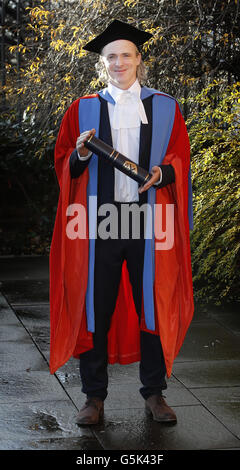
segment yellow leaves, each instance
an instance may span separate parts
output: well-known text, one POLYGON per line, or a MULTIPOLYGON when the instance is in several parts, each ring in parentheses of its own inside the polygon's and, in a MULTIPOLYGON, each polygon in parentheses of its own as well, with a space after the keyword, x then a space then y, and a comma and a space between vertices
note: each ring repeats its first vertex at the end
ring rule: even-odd
POLYGON ((63 114, 66 108, 66 100, 61 100, 58 107, 57 108, 54 112, 53 114, 59 115, 63 114))
POLYGON ((68 84, 72 81, 70 80, 75 80, 75 77, 74 76, 70 74, 66 74, 63 78, 63 79, 66 83, 67 84, 68 84))
POLYGON ((21 44, 17 45, 11 46, 9 48, 10 53, 19 52, 23 53, 23 54, 27 51, 29 51, 25 45, 21 44))
POLYGON ((81 39, 71 42, 73 43, 65 42, 65 41, 61 39, 56 39, 58 40, 52 40, 50 44, 51 47, 57 52, 63 51, 67 53, 69 56, 73 56, 77 55, 79 57, 86 55, 86 52, 82 49, 82 45, 83 41, 81 39))
POLYGON ((57 51, 61 51, 66 45, 66 44, 63 40, 59 39, 55 41, 53 40, 51 41, 50 46, 54 48, 53 49, 57 51))
POLYGON ((64 31, 65 27, 66 27, 65 23, 61 22, 60 22, 58 26, 51 31, 51 37, 52 39, 56 37, 61 35, 62 31, 64 31))
MULTIPOLYGON (((187 40, 189 39, 189 35, 180 36, 178 35, 172 34, 170 41, 173 46, 177 46, 182 43, 182 44, 186 44, 187 40)), ((158 39, 160 39, 159 37, 158 39)))
POLYGON ((70 27, 72 28, 70 29, 74 31, 73 35, 74 39, 79 32, 80 32, 81 28, 76 26, 72 26, 74 27, 70 27))
POLYGON ((229 35, 230 34, 227 33, 223 34, 224 35, 220 38, 220 42, 223 42, 225 46, 226 44, 227 46, 229 39, 229 35))
POLYGON ((201 33, 200 32, 196 32, 194 36, 194 41, 198 40, 196 39, 201 39, 201 33))
POLYGON ((23 94, 25 94, 26 90, 26 87, 21 87, 23 88, 19 88, 16 90, 18 95, 23 94))
POLYGON ((87 55, 87 52, 83 49, 81 48, 78 54, 77 55, 78 58, 81 58, 87 55))
POLYGON ((197 78, 196 77, 192 77, 185 75, 181 75, 180 78, 180 82, 183 84, 188 86, 189 84, 190 86, 193 85, 197 80, 197 78))
POLYGON ((38 19, 39 23, 39 24, 44 20, 48 21, 51 16, 53 16, 53 12, 51 11, 45 10, 44 8, 36 7, 30 9, 30 14, 33 18, 38 19))
POLYGON ((41 83, 41 79, 40 76, 36 76, 33 80, 35 84, 37 84, 41 83))
POLYGON ((10 46, 9 49, 10 53, 12 53, 16 50, 17 46, 10 46))
POLYGON ((204 154, 204 161, 205 165, 209 164, 212 159, 214 156, 214 154, 211 148, 210 148, 206 150, 204 154))
POLYGON ((39 28, 40 38, 43 39, 46 32, 48 31, 49 27, 48 25, 43 25, 39 28))
POLYGON ((40 159, 43 155, 44 153, 44 149, 45 148, 36 150, 35 155, 35 157, 40 159))
POLYGON ((40 58, 38 57, 37 56, 36 61, 33 61, 30 66, 29 68, 31 72, 34 72, 38 70, 40 63, 40 58))
POLYGON ((59 52, 64 52, 68 54, 70 56, 74 56, 76 55, 80 57, 84 55, 86 55, 86 51, 82 51, 82 45, 83 41, 80 39, 76 40, 72 42, 68 41, 64 41, 63 39, 54 39, 52 35, 52 39, 50 43, 50 46, 54 51, 59 52))
POLYGON ((185 36, 183 36, 182 39, 184 43, 185 45, 188 39, 189 39, 189 35, 185 36))
POLYGON ((90 87, 94 89, 99 88, 100 85, 101 87, 101 80, 100 82, 99 78, 94 77, 90 83, 90 87))
POLYGON ((79 42, 75 42, 71 44, 68 44, 67 42, 66 46, 66 50, 69 55, 74 55, 79 52, 80 46, 81 48, 80 44, 77 43, 79 42))
POLYGON ((172 45, 176 45, 179 41, 179 37, 174 34, 171 36, 171 37, 170 41, 172 45))
POLYGON ((42 63, 39 57, 35 57, 37 58, 29 64, 28 68, 26 68, 24 73, 24 77, 34 84, 34 85, 41 84, 44 77, 44 76, 43 72, 38 69, 41 67, 42 63))
POLYGON ((45 97, 45 93, 44 92, 40 92, 37 96, 39 96, 37 97, 43 100, 45 97))
POLYGON ((130 6, 133 7, 137 4, 137 0, 125 0, 124 3, 125 6, 130 7, 130 6))

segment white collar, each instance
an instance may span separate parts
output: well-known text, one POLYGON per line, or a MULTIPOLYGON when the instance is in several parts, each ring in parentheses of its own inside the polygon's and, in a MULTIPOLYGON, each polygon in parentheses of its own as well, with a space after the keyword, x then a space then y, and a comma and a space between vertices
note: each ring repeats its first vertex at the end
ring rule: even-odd
POLYGON ((120 88, 116 87, 116 86, 109 82, 108 87, 108 91, 114 100, 115 102, 116 100, 116 98, 122 93, 127 91, 135 94, 140 98, 141 91, 141 87, 139 82, 137 78, 134 83, 128 89, 124 90, 120 88))
POLYGON ((140 95, 141 91, 141 87, 138 80, 136 79, 132 86, 125 90, 119 88, 110 83, 108 85, 108 91, 114 100, 115 101, 112 124, 112 128, 116 130, 123 128, 136 128, 140 127, 141 122, 147 124, 148 122, 146 114, 140 95))

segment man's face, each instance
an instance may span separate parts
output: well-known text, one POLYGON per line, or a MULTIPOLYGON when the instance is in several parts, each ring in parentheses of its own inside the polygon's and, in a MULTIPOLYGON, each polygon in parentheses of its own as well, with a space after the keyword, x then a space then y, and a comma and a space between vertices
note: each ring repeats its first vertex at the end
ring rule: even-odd
POLYGON ((108 44, 103 48, 102 55, 105 66, 109 77, 109 81, 114 85, 122 89, 127 89, 134 83, 136 79, 137 67, 140 63, 141 59, 141 55, 137 52, 135 44, 130 41, 126 40, 117 40, 108 44))

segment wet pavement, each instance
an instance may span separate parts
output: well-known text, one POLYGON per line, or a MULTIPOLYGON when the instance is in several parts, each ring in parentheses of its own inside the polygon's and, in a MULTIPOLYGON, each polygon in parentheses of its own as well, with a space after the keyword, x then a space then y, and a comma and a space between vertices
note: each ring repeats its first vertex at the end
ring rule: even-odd
POLYGON ((0 450, 7 450, 148 450, 207 450, 211 449, 240 450, 240 316, 238 311, 229 309, 225 311, 207 308, 205 312, 196 312, 182 348, 174 364, 172 377, 168 380, 168 389, 164 392, 168 403, 177 414, 178 422, 176 426, 168 426, 155 422, 145 414, 143 400, 139 392, 140 384, 138 372, 139 363, 122 366, 118 364, 109 366, 109 394, 105 402, 105 414, 103 423, 93 428, 80 428, 74 423, 78 411, 85 401, 85 397, 81 392, 81 387, 77 360, 72 358, 52 376, 49 372, 49 330, 48 259, 43 257, 0 258, 0 315, 1 319, 0 340, 0 359, 2 370, 0 381, 0 450))

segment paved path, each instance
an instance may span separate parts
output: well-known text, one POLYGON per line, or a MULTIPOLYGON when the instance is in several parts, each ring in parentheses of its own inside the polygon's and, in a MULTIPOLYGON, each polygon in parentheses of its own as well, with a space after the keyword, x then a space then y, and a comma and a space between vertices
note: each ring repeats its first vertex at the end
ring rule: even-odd
POLYGON ((168 388, 165 393, 167 401, 177 414, 178 422, 176 426, 165 426, 152 421, 145 413, 143 400, 139 393, 138 362, 127 366, 113 365, 109 366, 109 394, 105 404, 105 416, 104 423, 93 428, 79 428, 75 423, 75 417, 85 398, 81 393, 77 359, 72 359, 54 375, 50 375, 48 366, 49 354, 49 308, 48 285, 48 259, 43 257, 30 257, 16 258, 0 258, 0 316, 1 320, 0 339, 0 359, 2 370, 0 381, 0 449, 51 450, 155 450, 240 449, 240 314, 231 310, 224 312, 207 309, 206 313, 200 312, 195 314, 184 344, 175 362, 172 376, 168 381, 168 388))

